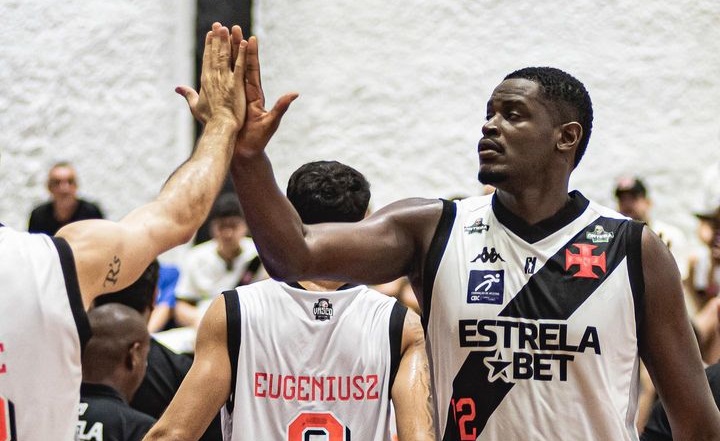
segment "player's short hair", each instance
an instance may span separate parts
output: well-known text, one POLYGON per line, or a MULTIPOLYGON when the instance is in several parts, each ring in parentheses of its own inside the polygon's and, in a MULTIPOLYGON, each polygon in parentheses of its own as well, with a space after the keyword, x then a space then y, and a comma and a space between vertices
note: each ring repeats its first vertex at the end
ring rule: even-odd
POLYGON ((562 123, 576 121, 582 126, 583 133, 577 148, 574 161, 574 167, 578 165, 587 148, 592 130, 593 112, 591 99, 583 83, 571 75, 559 69, 551 67, 527 67, 508 74, 504 79, 526 79, 538 83, 541 89, 542 97, 556 105, 558 121, 562 123))
POLYGON ((287 196, 305 224, 312 224, 326 222, 356 222, 362 220, 366 214, 370 198, 370 185, 363 175, 353 168, 336 161, 317 161, 304 164, 291 175, 287 189, 287 196))
POLYGON ((134 283, 127 287, 117 292, 102 295, 96 298, 93 304, 96 307, 109 303, 119 303, 134 309, 142 314, 153 308, 155 297, 155 293, 159 277, 159 262, 155 259, 134 283))

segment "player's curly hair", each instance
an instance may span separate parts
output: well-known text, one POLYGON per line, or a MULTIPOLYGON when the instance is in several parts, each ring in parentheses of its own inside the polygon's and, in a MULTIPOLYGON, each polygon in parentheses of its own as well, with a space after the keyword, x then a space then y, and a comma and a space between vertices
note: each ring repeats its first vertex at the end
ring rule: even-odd
POLYGON ((287 196, 305 224, 312 224, 326 222, 356 222, 364 218, 369 204, 370 196, 370 185, 363 175, 353 168, 336 161, 317 161, 304 164, 293 173, 288 181, 287 196))
POLYGON ((506 76, 505 80, 519 78, 533 81, 541 85, 542 97, 556 104, 558 122, 578 121, 584 130, 575 155, 574 166, 578 165, 587 148, 592 129, 593 115, 592 103, 589 95, 583 83, 571 75, 559 69, 551 67, 527 67, 513 72, 506 76))

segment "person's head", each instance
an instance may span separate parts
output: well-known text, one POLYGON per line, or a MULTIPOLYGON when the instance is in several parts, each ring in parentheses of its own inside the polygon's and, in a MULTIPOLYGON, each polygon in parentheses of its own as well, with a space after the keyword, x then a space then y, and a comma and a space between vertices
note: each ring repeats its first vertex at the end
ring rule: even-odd
POLYGON ((567 179, 586 151, 592 129, 593 113, 591 99, 583 84, 571 75, 559 69, 548 67, 529 67, 510 73, 495 89, 487 105, 487 120, 483 127, 483 136, 478 147, 480 154, 480 167, 479 178, 482 183, 496 185, 514 177, 521 181, 527 181, 530 172, 547 177, 547 171, 562 169, 561 177, 567 179))
POLYGON ((156 295, 159 276, 159 270, 160 266, 158 261, 154 260, 146 269, 136 281, 129 286, 117 292, 101 295, 94 300, 93 306, 98 307, 105 304, 112 303, 119 303, 132 308, 139 312, 148 321, 153 308, 156 295))
POLYGON ((146 322, 138 312, 127 306, 116 303, 110 303, 91 309, 88 313, 88 318, 92 334, 83 352, 82 359, 82 373, 84 382, 108 385, 117 390, 129 401, 137 390, 145 374, 149 349, 149 334, 146 327, 146 322))
POLYGON ((696 213, 695 215, 699 222, 698 229, 698 236, 703 243, 709 246, 716 247, 720 247, 720 205, 717 205, 715 208, 696 213))
POLYGON ((58 200, 58 201, 75 199, 78 187, 77 182, 77 178, 75 170, 71 164, 63 161, 54 164, 50 169, 48 173, 47 186, 48 190, 51 194, 53 200, 58 200))
POLYGON ((241 239, 247 235, 248 229, 240 202, 234 193, 223 193, 216 200, 210 214, 210 230, 212 238, 216 240, 221 248, 238 248, 241 239))
POLYGON ((648 195, 647 189, 643 181, 636 177, 621 177, 617 181, 614 193, 618 204, 618 211, 622 214, 636 220, 648 222, 651 206, 652 205, 648 195))
POLYGON ((298 213, 304 224, 313 224, 325 222, 356 222, 362 220, 365 216, 368 208, 370 197, 370 185, 363 175, 353 168, 336 161, 317 161, 304 164, 293 173, 289 180, 287 190, 287 197, 298 213))

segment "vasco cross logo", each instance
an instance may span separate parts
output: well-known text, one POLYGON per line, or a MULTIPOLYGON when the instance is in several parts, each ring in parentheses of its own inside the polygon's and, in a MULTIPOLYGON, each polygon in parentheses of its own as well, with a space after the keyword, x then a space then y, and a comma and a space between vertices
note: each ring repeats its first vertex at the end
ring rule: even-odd
POLYGON ((480 260, 484 263, 490 262, 491 263, 496 263, 499 259, 499 261, 506 262, 497 251, 494 247, 489 250, 488 251, 488 247, 483 247, 482 252, 475 257, 471 262, 472 263, 477 262, 475 261, 480 260))
POLYGON ((330 319, 333 315, 333 309, 332 305, 329 301, 329 299, 324 298, 320 298, 314 305, 313 312, 315 316, 316 320, 324 321, 330 319))
POLYGON ((483 218, 478 218, 480 219, 475 220, 473 224, 464 227, 465 232, 469 234, 477 233, 481 233, 489 230, 489 225, 488 225, 483 222, 483 218))
POLYGON ((579 250, 579 254, 571 253, 569 249, 566 249, 565 258, 566 256, 565 270, 569 270, 573 266, 578 265, 580 269, 571 276, 581 278, 599 278, 592 269, 597 266, 604 274, 606 271, 606 255, 604 251, 598 255, 593 255, 592 250, 598 247, 597 246, 588 244, 578 243, 574 243, 573 246, 579 250))

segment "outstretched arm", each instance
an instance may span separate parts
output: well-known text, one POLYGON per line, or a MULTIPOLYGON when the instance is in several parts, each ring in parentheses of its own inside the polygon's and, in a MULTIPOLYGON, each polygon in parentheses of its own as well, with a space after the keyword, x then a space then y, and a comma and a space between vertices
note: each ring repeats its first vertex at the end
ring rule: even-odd
POLYGON ((720 440, 720 413, 713 400, 701 361, 697 342, 694 336, 685 307, 680 276, 670 251, 655 234, 645 227, 642 238, 642 261, 645 286, 645 313, 641 334, 640 348, 641 354, 665 407, 672 429, 674 440, 720 440))
POLYGON ((184 441, 194 441, 198 440, 230 395, 231 368, 227 345, 227 321, 223 296, 218 296, 213 302, 202 320, 197 336, 195 356, 192 366, 167 409, 146 436, 143 441, 163 440, 184 441))
POLYGON ((417 199, 401 201, 386 207, 359 223, 323 224, 308 226, 303 225, 297 213, 277 185, 269 159, 264 151, 289 105, 298 96, 294 94, 283 95, 269 112, 266 108, 261 82, 260 67, 256 40, 252 38, 248 41, 246 78, 247 118, 238 138, 231 166, 231 172, 240 201, 246 208, 246 218, 266 269, 272 277, 285 280, 295 280, 319 278, 366 283, 379 283, 386 282, 419 270, 421 261, 442 211, 441 202, 417 199))
POLYGON ((155 200, 131 212, 119 222, 103 220, 90 220, 70 224, 59 231, 56 236, 65 238, 73 251, 83 301, 87 308, 97 295, 118 290, 134 282, 151 261, 160 253, 188 241, 205 218, 226 175, 237 134, 245 119, 246 102, 244 90, 245 54, 247 42, 243 40, 239 27, 233 29, 231 39, 229 30, 216 22, 206 38, 201 77, 201 93, 205 96, 208 118, 205 128, 192 156, 171 175, 155 200), (238 52, 234 65, 230 62, 233 50, 238 52))
POLYGON ((425 348, 425 342, 419 316, 409 309, 404 322, 401 348, 402 352, 402 357, 391 393, 392 400, 395 410, 399 441, 414 440, 435 440, 435 436, 433 420, 433 407, 430 389, 430 377, 428 360, 425 348))

